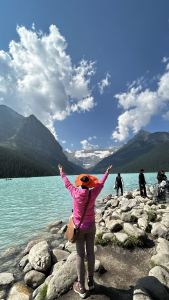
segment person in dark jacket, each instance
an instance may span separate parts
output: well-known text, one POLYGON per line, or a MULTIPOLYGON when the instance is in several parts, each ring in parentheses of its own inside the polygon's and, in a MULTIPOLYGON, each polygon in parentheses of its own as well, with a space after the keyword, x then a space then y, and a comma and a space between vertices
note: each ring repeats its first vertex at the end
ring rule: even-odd
POLYGON ((167 181, 167 176, 165 174, 164 170, 162 170, 158 172, 157 176, 158 184, 159 184, 163 181, 167 181))
POLYGON ((115 183, 116 194, 118 197, 119 189, 121 190, 121 195, 123 195, 123 180, 119 172, 116 178, 115 183))
POLYGON ((146 186, 146 183, 144 173, 144 169, 141 169, 139 175, 139 181, 140 195, 143 197, 147 197, 146 188, 145 184, 146 186))

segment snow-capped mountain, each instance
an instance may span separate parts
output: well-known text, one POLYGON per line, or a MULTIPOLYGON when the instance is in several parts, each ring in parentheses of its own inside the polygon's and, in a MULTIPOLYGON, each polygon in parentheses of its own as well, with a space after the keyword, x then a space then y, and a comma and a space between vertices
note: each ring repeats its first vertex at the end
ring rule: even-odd
POLYGON ((67 151, 64 152, 66 155, 69 161, 70 161, 87 169, 88 168, 90 168, 94 166, 104 158, 109 156, 116 152, 116 151, 120 148, 115 146, 107 149, 99 149, 81 150, 77 150, 73 152, 67 151))

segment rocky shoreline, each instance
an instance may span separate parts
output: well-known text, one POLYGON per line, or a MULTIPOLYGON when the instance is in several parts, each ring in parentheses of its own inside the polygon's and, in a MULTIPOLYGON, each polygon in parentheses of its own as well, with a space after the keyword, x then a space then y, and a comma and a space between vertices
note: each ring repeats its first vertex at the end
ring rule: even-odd
MULTIPOLYGON (((148 188, 148 198, 141 198, 138 191, 128 192, 119 197, 109 195, 101 201, 96 211, 96 244, 95 248, 96 256, 95 270, 96 290, 92 295, 88 295, 88 298, 95 299, 149 300, 154 299, 165 300, 169 299, 169 203, 157 203, 153 198, 153 187, 148 188)), ((25 246, 20 247, 6 251, 0 258, 1 269, 0 278, 0 300, 54 300, 58 298, 65 299, 78 299, 71 289, 74 282, 77 278, 76 271, 76 258, 75 245, 68 242, 64 239, 64 233, 67 226, 60 221, 56 221, 48 225, 48 234, 31 241, 25 246), (13 257, 13 264, 10 263, 13 257)))

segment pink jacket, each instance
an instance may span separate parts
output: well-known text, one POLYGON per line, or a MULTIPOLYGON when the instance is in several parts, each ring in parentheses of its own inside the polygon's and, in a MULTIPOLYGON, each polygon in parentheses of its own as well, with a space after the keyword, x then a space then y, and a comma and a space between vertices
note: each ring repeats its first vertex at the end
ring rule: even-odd
MULTIPOLYGON (((89 190, 87 189, 83 189, 75 187, 69 180, 64 173, 65 172, 61 172, 60 174, 63 180, 65 186, 69 191, 73 199, 73 216, 75 225, 79 225, 82 216, 85 208, 85 205, 88 199, 89 190)), ((82 223, 80 227, 82 229, 88 229, 94 222, 95 224, 95 211, 94 209, 95 205, 95 201, 97 197, 101 191, 107 178, 109 173, 108 174, 107 170, 98 184, 95 188, 91 189, 90 195, 90 199, 84 218, 82 223)))

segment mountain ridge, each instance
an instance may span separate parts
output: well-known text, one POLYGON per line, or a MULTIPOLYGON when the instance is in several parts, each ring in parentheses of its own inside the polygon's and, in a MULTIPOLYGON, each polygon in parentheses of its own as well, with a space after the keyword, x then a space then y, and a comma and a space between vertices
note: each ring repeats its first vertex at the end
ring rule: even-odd
POLYGON ((133 172, 139 172, 140 169, 143 168, 148 172, 155 171, 162 169, 169 170, 169 160, 168 156, 169 142, 169 132, 158 132, 150 133, 142 131, 137 134, 115 153, 111 155, 104 159, 93 168, 90 169, 90 172, 95 173, 103 173, 107 165, 112 164, 114 172, 122 172, 126 173, 133 172))
POLYGON ((17 177, 58 175, 58 171, 57 164, 59 163, 63 164, 67 174, 76 174, 83 171, 82 168, 68 161, 67 157, 66 157, 60 144, 56 140, 50 131, 33 115, 25 117, 17 113, 13 110, 6 106, 0 104, 0 173, 0 177, 17 177))

